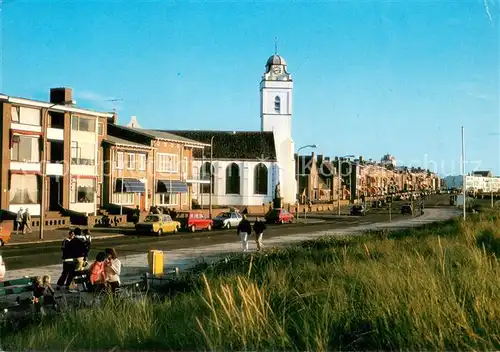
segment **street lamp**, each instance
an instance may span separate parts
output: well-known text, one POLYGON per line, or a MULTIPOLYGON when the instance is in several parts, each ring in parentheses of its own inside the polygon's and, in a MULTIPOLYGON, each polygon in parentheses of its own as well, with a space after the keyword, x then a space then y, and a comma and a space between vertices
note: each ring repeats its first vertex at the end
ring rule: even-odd
POLYGON ((210 168, 209 179, 210 183, 209 192, 209 214, 210 220, 212 217, 212 202, 213 184, 212 180, 213 174, 213 141, 215 136, 212 136, 210 142, 210 168))
POLYGON ((297 151, 297 161, 296 170, 297 190, 297 205, 296 216, 297 220, 299 219, 300 199, 300 189, 299 170, 299 152, 304 149, 309 148, 315 148, 319 147, 315 144, 309 144, 311 145, 307 145, 300 147, 297 151))
POLYGON ((43 133, 42 137, 43 141, 42 146, 42 153, 41 174, 42 178, 41 191, 40 218, 40 231, 39 238, 42 240, 44 237, 45 215, 45 207, 46 179, 46 165, 47 159, 46 150, 47 138, 48 116, 49 110, 55 106, 60 105, 74 105, 77 103, 73 100, 51 104, 44 112, 42 120, 42 125, 43 133))
MULTIPOLYGON (((341 184, 341 159, 346 158, 352 158, 355 156, 353 155, 346 155, 342 157, 339 157, 338 160, 338 170, 337 174, 338 178, 338 184, 337 188, 338 192, 337 197, 337 202, 338 214, 340 217, 341 213, 340 208, 340 204, 341 184)), ((351 178, 351 182, 352 184, 352 180, 351 178)))

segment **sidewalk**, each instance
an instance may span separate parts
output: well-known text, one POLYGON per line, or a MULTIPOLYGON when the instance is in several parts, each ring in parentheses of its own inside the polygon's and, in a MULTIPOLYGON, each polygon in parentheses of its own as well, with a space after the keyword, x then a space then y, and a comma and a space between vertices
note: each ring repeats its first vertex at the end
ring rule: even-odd
MULTIPOLYGON (((69 229, 57 229, 53 230, 45 230, 43 239, 39 239, 40 232, 36 230, 31 233, 24 234, 20 233, 12 232, 10 240, 6 246, 11 246, 23 244, 46 243, 59 242, 67 237, 69 229)), ((92 239, 100 239, 118 237, 123 236, 123 232, 129 230, 131 227, 113 227, 109 228, 96 228, 90 229, 92 239)))
MULTIPOLYGON (((403 228, 414 227, 433 222, 446 220, 457 216, 456 209, 441 208, 443 209, 428 209, 423 216, 415 218, 411 218, 395 221, 391 223, 378 223, 366 224, 351 228, 290 235, 275 237, 266 241, 264 236, 264 245, 267 247, 284 246, 296 242, 300 242, 326 236, 351 234, 358 235, 367 230, 379 230, 383 229, 394 230, 403 228)), ((227 254, 241 251, 241 243, 235 240, 234 242, 230 242, 222 245, 219 244, 202 247, 180 249, 169 251, 164 251, 164 261, 166 269, 171 269, 178 266, 180 270, 186 270, 200 262, 213 262, 222 256, 227 254)), ((136 282, 140 280, 140 276, 148 270, 147 253, 121 257, 122 265, 122 283, 127 284, 136 282)), ((54 283, 61 273, 62 265, 60 264, 36 268, 32 268, 9 271, 7 262, 7 270, 5 280, 28 276, 50 275, 54 283)), ((255 250, 251 245, 255 245, 250 241, 251 251, 255 250)))

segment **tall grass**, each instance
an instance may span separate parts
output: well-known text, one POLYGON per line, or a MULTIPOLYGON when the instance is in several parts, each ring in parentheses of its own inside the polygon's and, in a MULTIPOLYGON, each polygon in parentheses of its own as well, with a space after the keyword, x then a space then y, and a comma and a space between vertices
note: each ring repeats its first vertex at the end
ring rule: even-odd
POLYGON ((142 349, 205 350, 306 350, 409 349, 500 350, 500 218, 494 213, 474 216, 466 222, 455 220, 417 230, 408 230, 396 233, 373 233, 363 237, 327 238, 251 256, 236 256, 199 270, 201 275, 184 279, 175 285, 176 290, 182 288, 183 293, 158 301, 146 297, 136 302, 107 302, 104 307, 78 311, 3 338, 2 347, 9 350, 142 349))

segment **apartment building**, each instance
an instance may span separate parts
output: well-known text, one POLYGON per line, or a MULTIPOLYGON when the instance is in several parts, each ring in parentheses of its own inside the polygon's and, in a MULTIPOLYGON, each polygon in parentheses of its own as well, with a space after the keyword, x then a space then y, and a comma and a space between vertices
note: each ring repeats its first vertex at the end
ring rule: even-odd
POLYGON ((20 208, 27 209, 35 216, 40 215, 42 207, 42 188, 46 190, 43 202, 44 212, 58 211, 62 208, 85 213, 95 213, 97 209, 98 145, 99 122, 111 118, 113 114, 97 112, 75 107, 72 98, 72 90, 68 88, 55 88, 50 90, 50 101, 46 102, 23 98, 0 95, 0 111, 2 118, 0 141, 2 152, 2 168, 0 172, 0 182, 2 191, 0 195, 0 206, 3 211, 17 212, 20 208))
POLYGON ((112 204, 133 207, 139 206, 143 210, 147 210, 151 205, 180 209, 191 209, 192 201, 192 166, 193 150, 202 149, 208 145, 165 132, 120 126, 108 120, 107 130, 108 134, 104 143, 104 204, 112 204))

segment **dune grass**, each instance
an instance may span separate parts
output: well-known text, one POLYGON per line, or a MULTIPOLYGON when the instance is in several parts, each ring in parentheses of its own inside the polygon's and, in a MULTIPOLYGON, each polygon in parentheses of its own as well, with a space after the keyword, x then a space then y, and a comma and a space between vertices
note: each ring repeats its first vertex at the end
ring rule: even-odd
POLYGON ((75 350, 79 349, 156 350, 351 350, 408 349, 499 350, 500 344, 500 216, 490 213, 471 216, 467 222, 455 220, 419 229, 392 233, 382 232, 360 237, 326 238, 256 255, 237 255, 211 266, 199 267, 194 273, 165 288, 165 296, 160 300, 147 297, 135 302, 108 301, 103 307, 77 311, 3 337, 2 347, 7 350, 75 350))

